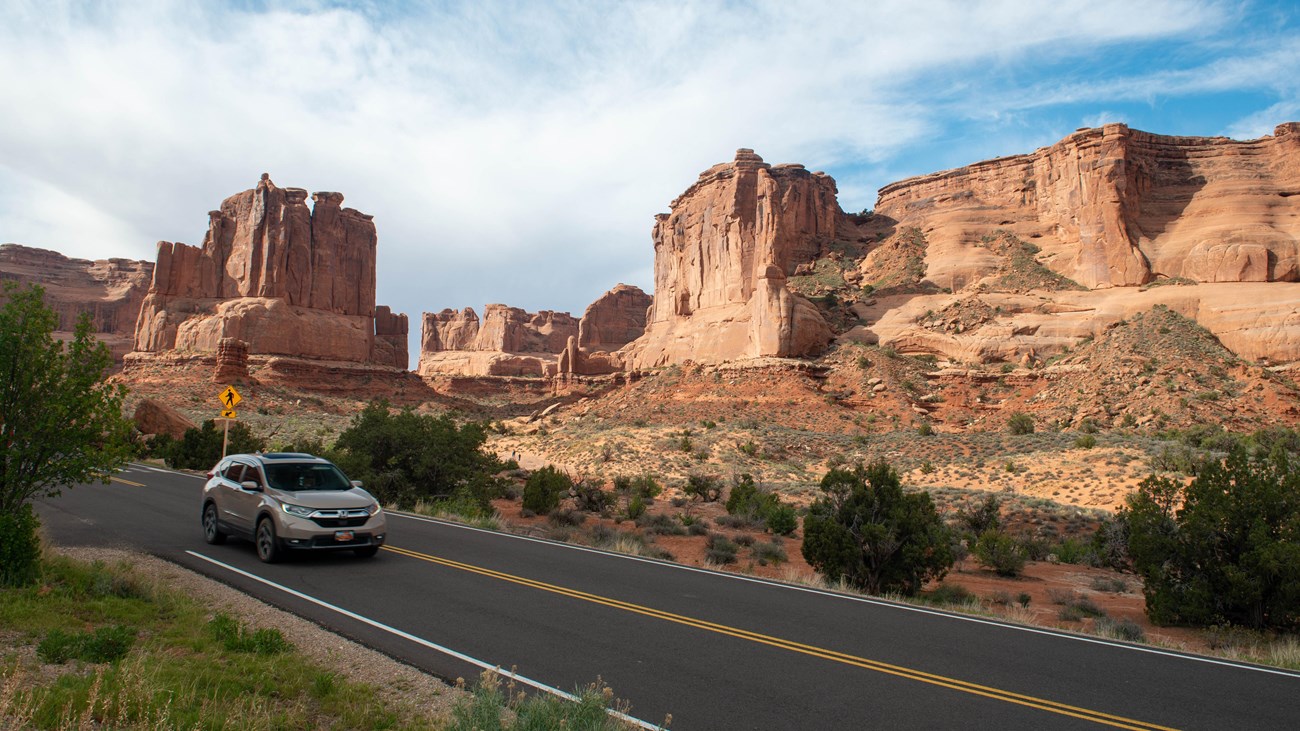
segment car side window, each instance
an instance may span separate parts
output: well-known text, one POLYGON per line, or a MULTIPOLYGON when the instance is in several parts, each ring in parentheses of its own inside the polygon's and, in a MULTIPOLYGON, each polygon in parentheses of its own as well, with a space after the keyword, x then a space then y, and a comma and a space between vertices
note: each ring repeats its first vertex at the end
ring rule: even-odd
POLYGON ((259 471, 255 466, 247 465, 240 481, 247 481, 255 483, 259 486, 262 486, 262 480, 259 471))
POLYGON ((226 479, 236 483, 241 482, 244 466, 242 463, 234 462, 226 469, 223 475, 226 479))

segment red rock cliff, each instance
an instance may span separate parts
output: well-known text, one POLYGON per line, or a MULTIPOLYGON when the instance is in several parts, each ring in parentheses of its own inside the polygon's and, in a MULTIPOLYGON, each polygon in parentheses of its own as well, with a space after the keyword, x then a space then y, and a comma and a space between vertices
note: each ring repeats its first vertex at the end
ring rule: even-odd
POLYGON ((134 261, 118 258, 99 260, 71 259, 57 252, 4 243, 0 248, 0 279, 44 286, 46 304, 59 314, 58 336, 69 337, 81 313, 89 313, 97 338, 109 345, 118 362, 130 348, 138 314, 153 275, 154 264, 147 261, 134 261))
POLYGON ((168 351, 215 352, 221 339, 229 337, 248 342, 251 354, 271 354, 406 367, 406 317, 375 306, 376 231, 371 216, 341 206, 343 195, 326 191, 312 195, 314 206, 308 209, 305 189, 278 187, 264 174, 256 187, 225 199, 219 210, 211 212, 202 247, 160 241, 157 267, 135 331, 135 351, 149 353, 168 351))
POLYGON ((800 356, 816 351, 827 343, 832 333, 815 306, 787 289, 784 281, 798 266, 815 258, 826 243, 834 239, 841 217, 834 180, 821 173, 810 173, 800 165, 770 166, 751 150, 740 149, 733 162, 713 166, 671 204, 671 213, 657 215, 653 235, 655 250, 655 293, 645 334, 627 348, 628 364, 637 369, 686 360, 709 362, 764 356, 800 356))
POLYGON ((992 264, 975 244, 999 228, 1010 231, 1042 248, 1041 260, 1053 269, 1089 288, 1139 285, 1160 277, 1183 277, 1201 282, 1300 281, 1297 241, 1300 236, 1300 124, 1279 125, 1273 136, 1249 141, 1149 134, 1118 124, 1075 132, 1056 144, 1025 155, 997 159, 898 182, 882 188, 875 212, 924 231, 929 242, 927 278, 939 286, 957 290, 987 274, 992 264))

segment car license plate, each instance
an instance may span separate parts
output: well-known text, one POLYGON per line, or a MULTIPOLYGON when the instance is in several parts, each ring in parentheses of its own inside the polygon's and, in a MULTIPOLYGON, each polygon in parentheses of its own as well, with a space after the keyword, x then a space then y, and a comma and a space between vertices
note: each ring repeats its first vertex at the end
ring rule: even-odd
POLYGON ((354 531, 337 531, 335 534, 336 541, 345 542, 354 540, 354 531))

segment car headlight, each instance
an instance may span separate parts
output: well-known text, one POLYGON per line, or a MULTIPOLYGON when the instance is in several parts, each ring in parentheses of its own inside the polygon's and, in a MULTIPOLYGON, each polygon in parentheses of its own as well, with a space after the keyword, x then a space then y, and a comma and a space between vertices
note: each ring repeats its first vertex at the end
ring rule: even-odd
POLYGON ((377 514, 381 511, 381 506, 376 502, 367 508, 369 515, 373 516, 377 514))
POLYGON ((308 517, 314 513, 316 509, 285 503, 281 503, 281 506, 284 511, 289 514, 301 517, 308 517))

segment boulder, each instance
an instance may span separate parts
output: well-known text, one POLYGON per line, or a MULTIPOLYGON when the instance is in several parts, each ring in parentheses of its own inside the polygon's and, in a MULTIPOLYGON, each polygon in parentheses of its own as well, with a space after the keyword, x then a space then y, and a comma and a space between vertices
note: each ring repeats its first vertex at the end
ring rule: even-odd
POLYGON ((192 421, 173 408, 155 400, 146 398, 140 401, 137 405, 132 418, 139 432, 148 435, 166 434, 176 439, 180 439, 188 429, 197 427, 192 421))

